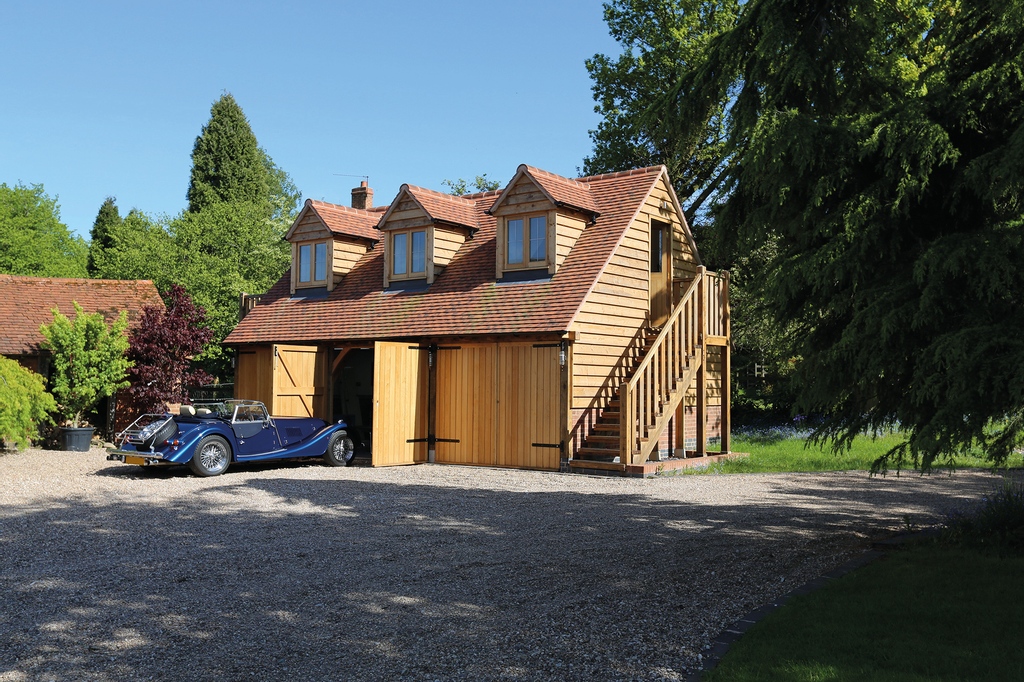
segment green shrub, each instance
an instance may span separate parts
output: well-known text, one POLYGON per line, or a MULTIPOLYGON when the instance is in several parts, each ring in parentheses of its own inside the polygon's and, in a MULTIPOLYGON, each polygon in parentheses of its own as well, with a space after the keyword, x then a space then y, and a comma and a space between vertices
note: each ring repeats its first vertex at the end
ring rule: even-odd
POLYGON ((943 535, 947 541, 972 546, 987 546, 1018 551, 1024 549, 1024 487, 1007 480, 1004 487, 996 493, 985 497, 980 507, 966 512, 960 511, 952 513, 947 520, 943 535))
POLYGON ((86 313, 77 302, 73 302, 77 314, 73 321, 60 313, 58 309, 53 309, 54 321, 50 324, 41 326, 40 330, 46 340, 43 346, 52 352, 52 375, 53 393, 58 402, 58 409, 62 417, 73 427, 79 427, 84 414, 100 400, 129 385, 126 379, 127 371, 131 364, 126 355, 129 343, 126 332, 128 324, 126 311, 122 311, 118 319, 109 328, 100 313, 86 313))
POLYGON ((45 391, 44 380, 40 375, 25 368, 13 360, 0 356, 0 438, 6 445, 27 446, 33 438, 37 436, 39 425, 50 422, 49 413, 57 408, 53 397, 45 391))

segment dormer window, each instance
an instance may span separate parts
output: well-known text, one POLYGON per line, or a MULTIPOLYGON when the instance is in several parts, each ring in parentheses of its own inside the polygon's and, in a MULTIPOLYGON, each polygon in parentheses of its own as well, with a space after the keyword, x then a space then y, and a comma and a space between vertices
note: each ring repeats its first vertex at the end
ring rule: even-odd
POLYGON ((534 267, 547 264, 548 260, 548 218, 544 214, 519 218, 509 218, 506 222, 505 236, 506 240, 506 265, 513 268, 518 267, 534 267))
POLYGON ((311 244, 302 244, 298 246, 299 275, 298 280, 299 284, 326 284, 327 276, 327 242, 318 242, 311 244))
POLYGON ((426 277, 426 229, 397 231, 391 233, 391 279, 410 279, 426 277))
POLYGON ((529 216, 506 219, 506 267, 511 269, 537 267, 546 265, 548 256, 547 235, 547 215, 529 216))

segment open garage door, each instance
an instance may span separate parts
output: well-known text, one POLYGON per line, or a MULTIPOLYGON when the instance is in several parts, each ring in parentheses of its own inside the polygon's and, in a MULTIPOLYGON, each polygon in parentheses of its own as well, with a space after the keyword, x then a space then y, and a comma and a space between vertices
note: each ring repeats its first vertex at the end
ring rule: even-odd
POLYGON ((428 350, 406 343, 376 342, 374 355, 373 418, 372 466, 383 466, 409 464, 426 460, 428 431, 427 409, 428 401, 428 350))
POLYGON ((273 404, 267 406, 273 416, 322 417, 325 379, 326 353, 317 346, 302 346, 278 344, 274 348, 274 384, 273 404))

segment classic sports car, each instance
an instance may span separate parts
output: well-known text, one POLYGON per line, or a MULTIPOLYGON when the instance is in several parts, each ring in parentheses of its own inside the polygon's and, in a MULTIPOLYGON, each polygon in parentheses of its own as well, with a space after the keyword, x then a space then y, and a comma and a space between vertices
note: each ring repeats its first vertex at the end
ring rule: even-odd
POLYGON ((328 425, 322 420, 314 418, 271 418, 262 402, 248 400, 229 400, 224 402, 181 406, 179 415, 163 414, 145 414, 115 438, 116 448, 109 449, 108 460, 140 465, 187 464, 198 476, 214 476, 223 473, 232 461, 237 462, 320 456, 331 466, 346 466, 352 463, 354 448, 343 421, 328 425))

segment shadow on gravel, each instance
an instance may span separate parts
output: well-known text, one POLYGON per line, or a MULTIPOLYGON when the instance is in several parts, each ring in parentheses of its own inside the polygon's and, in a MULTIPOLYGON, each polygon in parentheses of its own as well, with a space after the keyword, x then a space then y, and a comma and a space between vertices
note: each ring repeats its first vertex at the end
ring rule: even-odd
POLYGON ((709 504, 670 501, 646 495, 557 491, 534 493, 418 484, 413 472, 400 484, 358 480, 311 480, 275 477, 273 470, 321 466, 303 462, 232 468, 247 474, 200 481, 181 468, 153 472, 118 466, 96 472, 113 484, 125 480, 112 498, 70 497, 42 506, 4 506, 0 518, 0 679, 340 679, 678 679, 720 628, 763 602, 822 572, 871 533, 892 526, 899 507, 925 522, 958 498, 976 498, 993 487, 993 479, 975 477, 956 484, 837 477, 834 485, 802 486, 781 482, 764 503, 709 504), (141 502, 140 487, 180 486, 167 505, 141 502))

